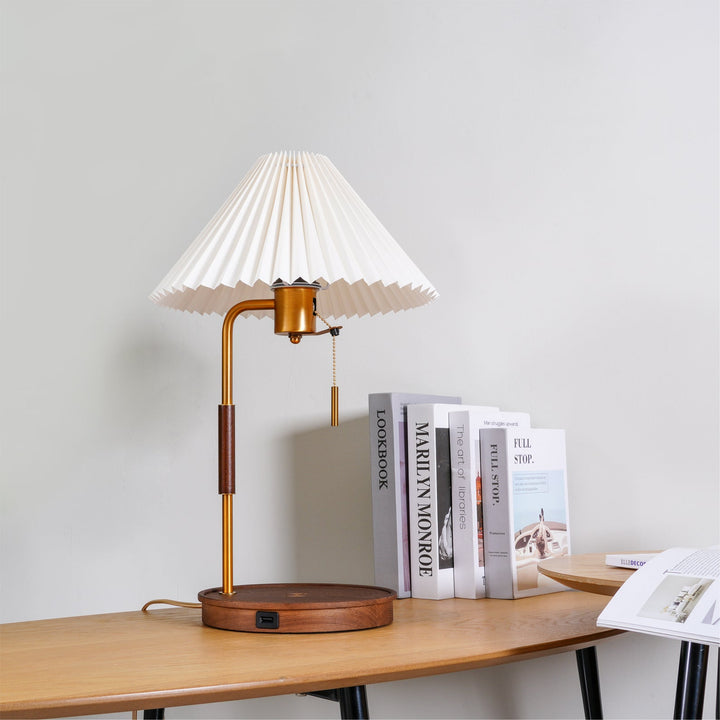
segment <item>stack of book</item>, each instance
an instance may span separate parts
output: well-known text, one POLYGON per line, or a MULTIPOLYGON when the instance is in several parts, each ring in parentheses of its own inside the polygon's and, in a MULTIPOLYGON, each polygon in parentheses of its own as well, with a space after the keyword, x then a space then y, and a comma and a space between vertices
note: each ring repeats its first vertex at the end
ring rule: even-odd
POLYGON ((460 598, 515 598, 568 589, 538 573, 537 562, 570 553, 567 493, 565 437, 562 430, 532 428, 528 413, 503 411, 496 407, 462 404, 460 397, 378 392, 369 396, 375 583, 395 590, 399 596, 431 599, 460 598))

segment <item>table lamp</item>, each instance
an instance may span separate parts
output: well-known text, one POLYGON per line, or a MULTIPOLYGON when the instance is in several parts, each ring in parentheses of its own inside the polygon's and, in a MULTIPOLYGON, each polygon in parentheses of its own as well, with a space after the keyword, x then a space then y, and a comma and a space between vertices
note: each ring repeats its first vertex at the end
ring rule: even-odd
MULTIPOLYGON (((326 319, 379 314, 422 306, 438 296, 435 290, 326 156, 305 152, 277 152, 260 157, 242 181, 149 297, 159 305, 203 314, 216 313, 224 316, 222 331, 222 402, 219 407, 219 493, 222 498, 222 586, 199 592, 203 622, 216 628, 257 632, 319 632, 377 627, 392 622, 393 591, 367 586, 312 583, 233 585, 233 496, 235 492, 235 444, 232 343, 234 322, 239 315, 274 316, 274 333, 286 335, 296 345, 304 336, 331 333, 334 340, 340 329, 326 319), (320 318, 326 327, 318 333, 315 318, 320 318)), ((331 424, 338 423, 338 390, 334 376, 331 391, 331 424)))

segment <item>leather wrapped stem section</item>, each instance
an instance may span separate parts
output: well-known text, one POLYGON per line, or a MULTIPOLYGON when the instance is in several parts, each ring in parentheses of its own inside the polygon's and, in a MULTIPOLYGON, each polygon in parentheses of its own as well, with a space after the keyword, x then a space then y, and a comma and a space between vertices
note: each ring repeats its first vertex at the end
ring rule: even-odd
POLYGON ((235 405, 223 405, 218 406, 218 494, 235 494, 235 405))

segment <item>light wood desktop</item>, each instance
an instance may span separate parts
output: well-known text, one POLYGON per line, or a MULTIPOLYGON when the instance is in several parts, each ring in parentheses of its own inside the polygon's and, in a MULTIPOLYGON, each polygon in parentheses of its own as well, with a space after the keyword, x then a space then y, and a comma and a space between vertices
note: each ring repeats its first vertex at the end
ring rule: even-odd
POLYGON ((609 566, 605 564, 606 553, 596 553, 592 554, 572 555, 542 561, 538 566, 539 572, 573 589, 609 596, 614 595, 621 586, 632 574, 635 570, 609 566))
POLYGON ((0 717, 54 717, 156 708, 329 690, 452 672, 512 662, 570 650, 581 652, 620 631, 596 627, 596 618, 607 600, 588 593, 561 592, 516 601, 455 599, 440 601, 409 599, 395 601, 395 621, 389 626, 362 631, 305 635, 258 634, 218 630, 202 625, 199 610, 173 608, 0 625, 0 717))

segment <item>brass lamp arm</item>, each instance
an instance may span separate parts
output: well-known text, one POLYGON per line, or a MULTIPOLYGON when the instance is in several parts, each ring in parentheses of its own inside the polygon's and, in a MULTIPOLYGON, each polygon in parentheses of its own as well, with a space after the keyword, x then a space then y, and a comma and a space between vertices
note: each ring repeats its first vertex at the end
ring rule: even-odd
POLYGON ((235 319, 244 312, 255 310, 275 310, 275 299, 263 299, 261 300, 249 300, 238 303, 228 311, 223 322, 222 335, 222 405, 233 405, 233 375, 232 371, 233 363, 233 331, 235 319))
POLYGON ((222 403, 218 409, 218 491, 222 498, 222 559, 223 593, 233 595, 233 495, 235 491, 235 438, 233 392, 233 331, 235 319, 244 312, 254 310, 274 310, 275 300, 249 300, 237 304, 228 311, 223 322, 222 335, 222 403))
MULTIPOLYGON (((275 334, 288 334, 292 343, 298 343, 304 334, 315 334, 315 298, 318 287, 304 283, 303 285, 273 287, 275 299, 259 299, 243 301, 230 308, 224 319, 222 331, 222 403, 219 407, 218 418, 219 459, 218 466, 218 491, 222 498, 222 535, 223 594, 233 595, 233 515, 232 502, 235 491, 235 438, 233 392, 233 334, 234 322, 239 315, 246 311, 272 310, 275 318, 275 334)), ((330 328, 330 332, 337 335, 338 329, 330 328)))

